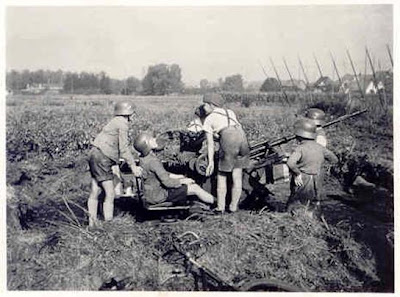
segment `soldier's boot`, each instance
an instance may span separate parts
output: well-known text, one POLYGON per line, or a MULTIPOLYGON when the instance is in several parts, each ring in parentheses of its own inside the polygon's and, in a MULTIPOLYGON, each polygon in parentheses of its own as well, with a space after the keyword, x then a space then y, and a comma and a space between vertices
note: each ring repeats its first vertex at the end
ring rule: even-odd
POLYGON ((362 177, 361 176, 357 176, 353 183, 352 182, 352 186, 364 188, 375 188, 376 186, 376 185, 367 181, 362 177))

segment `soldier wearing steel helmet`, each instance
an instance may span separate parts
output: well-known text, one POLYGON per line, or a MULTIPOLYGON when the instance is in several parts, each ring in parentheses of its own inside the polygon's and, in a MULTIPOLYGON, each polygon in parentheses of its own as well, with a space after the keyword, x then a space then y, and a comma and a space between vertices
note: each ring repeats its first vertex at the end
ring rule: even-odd
POLYGON ((315 141, 325 147, 327 147, 327 137, 325 131, 322 127, 323 124, 325 124, 325 112, 320 109, 316 108, 311 108, 306 111, 306 112, 305 116, 316 124, 316 137, 315 141))
POLYGON ((134 108, 132 104, 128 102, 119 102, 115 104, 114 112, 114 116, 102 129, 92 143, 92 148, 89 157, 89 166, 92 179, 91 184, 91 192, 88 200, 89 226, 94 226, 97 221, 98 197, 102 190, 106 193, 103 206, 104 219, 108 221, 113 219, 114 202, 115 194, 114 185, 113 181, 114 177, 112 167, 116 165, 120 158, 125 159, 135 176, 141 176, 141 169, 135 163, 130 147, 128 137, 129 123, 134 112, 134 108))
POLYGON ((318 205, 319 207, 319 190, 322 185, 320 180, 318 177, 325 159, 334 163, 338 163, 338 159, 335 154, 315 141, 317 133, 316 132, 316 124, 310 119, 299 119, 294 125, 295 134, 298 145, 287 161, 288 166, 292 175, 290 186, 291 192, 287 204, 287 210, 291 212, 299 206, 310 206, 310 209, 319 212, 318 205))
POLYGON ((185 176, 171 173, 166 170, 161 162, 154 153, 158 146, 156 138, 147 133, 141 133, 135 138, 134 145, 135 149, 140 153, 140 165, 143 169, 143 174, 145 197, 146 202, 153 205, 165 202, 171 202, 174 204, 179 204, 186 203, 187 197, 193 195, 198 197, 201 201, 211 205, 215 202, 214 196, 204 190, 190 178, 186 178, 185 176))

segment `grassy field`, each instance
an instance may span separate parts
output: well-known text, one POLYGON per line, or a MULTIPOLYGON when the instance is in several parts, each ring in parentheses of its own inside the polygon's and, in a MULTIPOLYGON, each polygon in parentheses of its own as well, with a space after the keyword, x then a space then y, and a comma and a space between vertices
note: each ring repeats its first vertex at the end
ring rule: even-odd
MULTIPOLYGON (((303 217, 292 217, 283 212, 269 211, 242 211, 232 216, 211 217, 204 222, 180 222, 171 226, 161 226, 150 222, 138 223, 124 205, 117 205, 115 220, 94 231, 86 229, 87 221, 85 210, 90 181, 86 156, 90 142, 112 116, 113 104, 120 100, 132 100, 136 107, 136 114, 132 122, 130 134, 134 136, 143 131, 162 132, 166 130, 184 128, 192 118, 195 107, 201 102, 201 96, 152 97, 97 96, 76 96, 34 97, 16 96, 7 98, 7 268, 7 284, 9 290, 97 290, 109 277, 130 278, 128 290, 194 290, 192 282, 162 284, 169 266, 158 259, 170 235, 189 230, 195 231, 211 242, 209 250, 200 260, 223 275, 227 280, 249 276, 274 278, 319 291, 391 291, 390 263, 382 264, 382 257, 377 251, 385 239, 379 240, 379 246, 375 247, 363 237, 362 229, 380 231, 386 239, 393 233, 393 209, 387 199, 375 199, 372 204, 385 210, 385 222, 366 216, 367 209, 356 210, 328 199, 325 208, 334 210, 328 218, 331 227, 327 231, 320 222, 303 217)), ((393 122, 391 116, 375 111, 327 129, 330 148, 338 155, 342 154, 352 141, 356 141, 355 149, 346 162, 346 169, 327 176, 326 189, 338 196, 342 194, 346 179, 360 173, 393 199, 393 122)), ((238 103, 228 103, 242 123, 250 141, 277 138, 291 133, 294 121, 303 114, 308 105, 299 103, 290 106, 268 102, 263 105, 245 107, 238 103)), ((322 106, 332 120, 344 113, 343 103, 327 100, 307 104, 322 106)), ((289 194, 287 185, 272 187, 276 192, 276 199, 285 200, 289 194)), ((290 143, 282 148, 289 151, 294 144, 290 143)))

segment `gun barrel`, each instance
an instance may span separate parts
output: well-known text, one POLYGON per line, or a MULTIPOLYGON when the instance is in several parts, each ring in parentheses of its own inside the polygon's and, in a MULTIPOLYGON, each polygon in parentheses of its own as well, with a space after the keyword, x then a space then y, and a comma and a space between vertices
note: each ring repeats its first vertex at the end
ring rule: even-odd
MULTIPOLYGON (((275 140, 269 141, 265 141, 265 140, 254 144, 250 146, 250 158, 254 159, 263 156, 263 155, 268 148, 272 148, 288 142, 294 139, 295 139, 296 136, 292 134, 292 135, 287 136, 279 138, 275 140)), ((368 111, 368 109, 365 109, 349 114, 340 117, 321 126, 324 128, 328 127, 337 123, 364 113, 368 111)))
POLYGON ((363 109, 363 110, 355 112, 354 113, 342 116, 334 120, 323 125, 322 126, 323 128, 328 127, 339 122, 346 120, 346 119, 354 117, 364 113, 368 111, 368 109, 363 109))

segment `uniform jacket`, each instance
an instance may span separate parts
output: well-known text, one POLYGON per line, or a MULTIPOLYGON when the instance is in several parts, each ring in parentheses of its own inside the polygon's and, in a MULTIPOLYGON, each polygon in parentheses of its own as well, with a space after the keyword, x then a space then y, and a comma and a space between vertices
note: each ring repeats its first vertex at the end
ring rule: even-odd
POLYGON ((130 149, 128 137, 128 132, 129 128, 128 123, 128 119, 122 116, 116 116, 107 123, 91 144, 95 146, 100 149, 103 153, 105 155, 117 163, 121 157, 126 160, 131 167, 135 164, 133 156, 130 149))
POLYGON ((306 140, 301 143, 290 156, 287 162, 289 169, 296 175, 303 173, 311 175, 319 175, 321 171, 322 165, 325 159, 326 159, 334 163, 338 162, 338 159, 335 154, 321 145, 312 140, 306 140))
POLYGON ((144 189, 145 193, 146 201, 151 204, 157 204, 163 202, 167 199, 168 195, 168 189, 175 188, 179 188, 181 185, 180 180, 171 178, 168 173, 164 168, 161 162, 154 154, 155 153, 150 152, 147 156, 140 158, 140 165, 143 169, 144 189))

